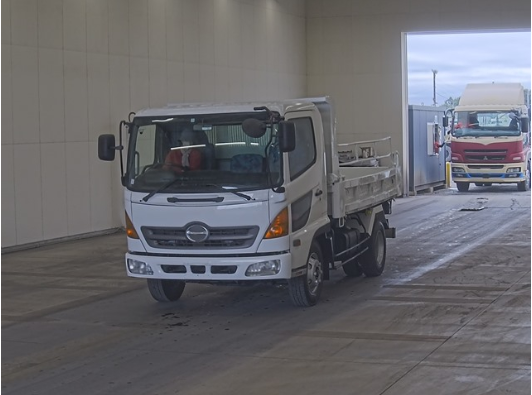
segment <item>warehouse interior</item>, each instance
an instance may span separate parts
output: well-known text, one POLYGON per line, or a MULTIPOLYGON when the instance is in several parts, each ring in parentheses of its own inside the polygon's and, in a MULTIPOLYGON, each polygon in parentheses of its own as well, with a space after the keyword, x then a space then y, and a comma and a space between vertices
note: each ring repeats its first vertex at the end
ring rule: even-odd
POLYGON ((97 135, 104 133, 117 133, 119 122, 131 111, 164 105, 171 102, 246 101, 331 95, 337 108, 339 140, 377 138, 391 135, 393 147, 400 152, 403 170, 407 175, 408 159, 405 59, 405 34, 410 32, 530 29, 530 2, 523 0, 497 1, 377 0, 266 0, 260 1, 222 0, 2 0, 2 248, 20 246, 96 233, 121 226, 123 219, 118 163, 105 163, 97 159, 97 135))
MULTIPOLYGON (((67 0, 1 0, 2 79, 2 393, 13 395, 279 394, 456 395, 518 395, 530 392, 530 254, 531 201, 529 187, 518 191, 514 184, 474 186, 467 194, 450 187, 410 196, 409 187, 433 185, 442 175, 412 173, 423 161, 445 166, 444 156, 426 155, 433 147, 428 127, 439 108, 408 104, 407 34, 531 31, 531 2, 523 0, 67 0), (345 240, 346 251, 358 247, 372 253, 380 271, 376 277, 367 268, 368 256, 350 256, 351 270, 331 252, 325 282, 318 272, 326 267, 312 228, 303 226, 283 251, 277 247, 267 250, 224 250, 222 255, 198 248, 193 237, 218 226, 204 202, 183 207, 188 212, 150 211, 163 201, 174 211, 167 193, 142 202, 144 225, 160 221, 167 230, 187 222, 185 233, 195 251, 168 248, 149 255, 123 227, 125 209, 120 163, 98 160, 98 135, 119 133, 119 123, 133 111, 172 103, 261 101, 327 95, 334 99, 339 143, 391 136, 392 149, 399 151, 403 199, 394 184, 393 198, 360 209, 336 241, 334 229, 319 235, 330 244, 345 240), (293 254, 287 277, 264 277, 256 281, 205 281, 214 267, 245 266, 293 254), (166 284, 182 286, 177 295, 149 285, 153 272, 135 279, 127 255, 133 252, 136 263, 169 262, 166 284), (300 302, 311 285, 318 284, 319 304, 294 303, 294 285, 307 281, 307 288, 295 288, 300 302), (370 237, 354 226, 363 218, 375 219, 370 237), (186 286, 178 266, 202 267, 206 270, 186 272, 186 286), (409 136, 409 125, 420 124, 421 138, 409 136), (301 253, 303 236, 311 245, 301 253), (194 229, 203 220, 208 228, 194 229)), ((226 206, 212 204, 210 208, 223 209, 233 228, 238 220, 259 225, 262 220, 246 207, 263 208, 262 200, 222 187, 226 206)), ((298 186, 298 191, 325 206, 320 183, 311 193, 298 186)), ((293 195, 292 207, 305 200, 293 195)), ((395 167, 385 170, 396 179, 395 167)), ((312 169, 326 168, 316 161, 312 169)))
POLYGON ((121 226, 123 219, 118 165, 97 160, 96 143, 98 134, 117 132, 119 122, 131 111, 173 102, 217 101, 245 101, 330 95, 336 103, 340 142, 353 136, 362 139, 392 135, 393 147, 401 153, 403 169, 408 168, 406 135, 405 32, 530 29, 530 3, 524 0, 498 1, 426 1, 364 1, 277 0, 259 1, 73 0, 2 0, 2 248, 98 232, 121 226), (383 120, 385 126, 375 126, 375 119, 383 120))

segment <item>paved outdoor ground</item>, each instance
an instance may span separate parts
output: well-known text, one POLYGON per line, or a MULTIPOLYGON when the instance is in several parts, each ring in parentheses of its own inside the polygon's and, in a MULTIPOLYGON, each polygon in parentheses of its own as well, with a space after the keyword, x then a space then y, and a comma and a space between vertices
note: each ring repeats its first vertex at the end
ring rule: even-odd
POLYGON ((517 192, 515 186, 472 187, 470 193, 457 193, 455 188, 397 200, 389 223, 397 228, 397 238, 388 240, 387 266, 381 278, 345 278, 341 270, 333 272, 323 291, 319 305, 306 309, 292 307, 286 286, 235 287, 188 284, 181 301, 161 305, 152 300, 143 281, 126 278, 123 260, 126 244, 123 232, 2 255, 2 394, 38 395, 155 394, 386 394, 465 394, 530 394, 530 296, 531 226, 530 192, 517 192))

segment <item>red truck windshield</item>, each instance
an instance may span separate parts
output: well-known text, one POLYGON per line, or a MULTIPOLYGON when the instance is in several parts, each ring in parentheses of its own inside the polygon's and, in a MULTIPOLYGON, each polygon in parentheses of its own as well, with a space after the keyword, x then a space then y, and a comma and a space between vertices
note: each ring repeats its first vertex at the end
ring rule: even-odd
POLYGON ((513 136, 519 136, 521 133, 519 119, 514 113, 506 111, 457 111, 454 116, 454 120, 452 134, 457 137, 490 137, 513 136))

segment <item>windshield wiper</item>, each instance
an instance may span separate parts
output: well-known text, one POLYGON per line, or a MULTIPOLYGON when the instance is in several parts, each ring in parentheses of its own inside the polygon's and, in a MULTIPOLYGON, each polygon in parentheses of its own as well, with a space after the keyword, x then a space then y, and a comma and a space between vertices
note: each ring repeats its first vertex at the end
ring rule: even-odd
MULTIPOLYGON (((216 184, 187 184, 187 186, 208 187, 214 187, 222 190, 225 192, 229 192, 234 194, 247 200, 256 200, 249 195, 236 191, 232 190, 216 184)), ((151 192, 141 199, 146 202, 152 197, 156 194, 168 188, 173 185, 177 181, 184 179, 181 177, 177 177, 151 192)))
POLYGON ((225 192, 229 192, 235 194, 235 195, 243 198, 249 201, 250 200, 255 200, 255 199, 248 195, 231 189, 225 188, 222 186, 215 184, 202 184, 202 186, 211 187, 215 187, 221 189, 225 192))
POLYGON ((171 186, 176 182, 179 180, 183 180, 183 178, 181 177, 177 177, 172 180, 168 182, 160 187, 154 190, 144 197, 143 196, 142 201, 146 202, 152 197, 156 194, 166 189, 171 186))

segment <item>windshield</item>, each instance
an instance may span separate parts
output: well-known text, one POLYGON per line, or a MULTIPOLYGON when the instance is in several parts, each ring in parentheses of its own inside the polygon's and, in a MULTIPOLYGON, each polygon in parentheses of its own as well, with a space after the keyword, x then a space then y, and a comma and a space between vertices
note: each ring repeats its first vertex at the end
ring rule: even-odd
POLYGON ((242 122, 249 117, 265 120, 263 113, 247 113, 243 114, 224 114, 159 117, 136 117, 130 130, 126 180, 127 189, 140 192, 151 192, 188 193, 222 191, 226 190, 230 192, 263 189, 279 186, 282 182, 282 157, 279 153, 275 124, 272 137, 272 128, 268 127, 264 136, 257 138, 250 137, 242 131, 242 122))
POLYGON ((481 137, 520 136, 520 124, 517 115, 512 112, 504 111, 457 111, 454 116, 454 121, 452 134, 457 137, 467 137, 465 136, 481 137))

